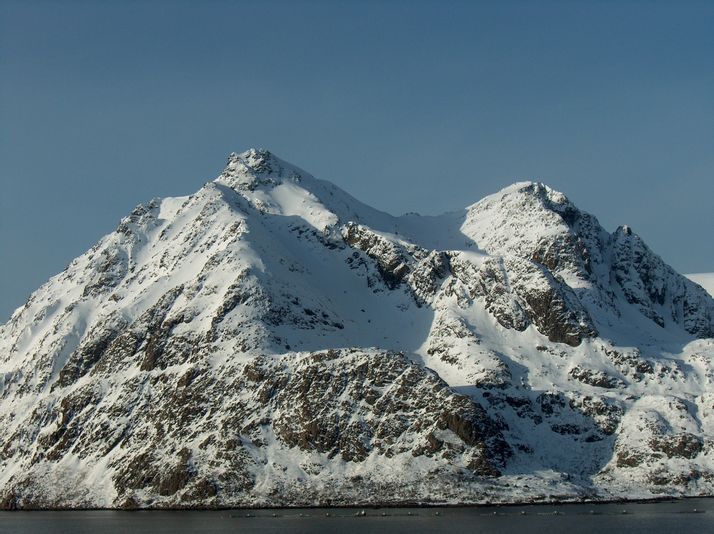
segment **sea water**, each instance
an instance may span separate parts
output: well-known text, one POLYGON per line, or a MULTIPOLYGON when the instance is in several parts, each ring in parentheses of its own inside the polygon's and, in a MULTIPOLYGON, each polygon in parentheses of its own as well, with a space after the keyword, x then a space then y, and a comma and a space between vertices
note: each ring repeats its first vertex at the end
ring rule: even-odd
POLYGON ((688 499, 677 501, 617 504, 577 504, 430 508, 335 508, 199 511, 35 511, 0 512, 0 532, 16 534, 52 533, 73 534, 102 534, 107 533, 150 534, 194 532, 211 533, 327 533, 347 534, 361 532, 407 533, 467 533, 520 534, 527 533, 572 534, 582 533, 613 534, 619 532, 630 534, 689 533, 714 533, 714 499, 688 499))

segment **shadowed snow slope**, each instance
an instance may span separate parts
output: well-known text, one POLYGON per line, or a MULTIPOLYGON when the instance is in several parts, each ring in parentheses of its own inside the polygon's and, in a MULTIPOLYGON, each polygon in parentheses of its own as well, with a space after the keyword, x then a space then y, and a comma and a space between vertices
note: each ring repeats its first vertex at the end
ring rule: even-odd
POLYGON ((517 183, 458 212, 432 217, 388 215, 364 205, 330 183, 319 180, 261 149, 231 155, 223 173, 191 196, 155 200, 137 207, 117 228, 36 291, 0 330, 0 499, 2 507, 194 507, 427 502, 458 503, 631 498, 711 494, 714 487, 714 301, 703 288, 672 270, 627 226, 608 234, 593 216, 579 210, 564 195, 540 183, 517 183))

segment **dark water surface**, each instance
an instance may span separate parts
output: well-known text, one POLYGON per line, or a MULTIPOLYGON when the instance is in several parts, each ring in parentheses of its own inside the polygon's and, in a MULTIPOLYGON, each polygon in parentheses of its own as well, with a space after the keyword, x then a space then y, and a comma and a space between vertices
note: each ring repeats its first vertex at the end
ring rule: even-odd
POLYGON ((541 505, 500 507, 352 509, 306 509, 206 511, 157 511, 137 512, 103 511, 27 512, 0 512, 0 533, 17 534, 45 533, 98 534, 109 533, 152 534, 193 532, 218 533, 328 533, 347 534, 359 532, 418 533, 440 533, 449 531, 518 534, 526 532, 556 534, 587 533, 610 534, 618 532, 655 534, 662 533, 714 533, 714 499, 690 499, 682 501, 650 503, 541 505))

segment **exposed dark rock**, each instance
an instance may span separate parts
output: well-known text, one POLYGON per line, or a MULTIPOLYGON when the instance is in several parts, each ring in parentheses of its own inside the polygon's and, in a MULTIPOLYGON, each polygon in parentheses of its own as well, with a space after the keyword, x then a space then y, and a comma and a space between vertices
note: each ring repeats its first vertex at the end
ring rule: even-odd
POLYGON ((389 289, 394 289, 399 286, 410 271, 411 258, 407 251, 398 245, 362 226, 349 222, 342 230, 342 234, 345 241, 349 246, 359 249, 375 260, 382 280, 389 289))
POLYGON ((57 382, 52 387, 65 387, 75 382, 84 375, 102 358, 112 342, 123 332, 127 325, 127 321, 117 315, 112 315, 98 325, 85 337, 85 341, 76 349, 60 372, 57 382))
POLYGON ((604 372, 590 369, 584 369, 578 366, 574 366, 569 372, 569 375, 573 378, 581 382, 589 385, 606 389, 610 389, 621 388, 626 386, 625 382, 604 372))
POLYGON ((668 458, 685 458, 690 459, 696 457, 702 450, 703 446, 703 442, 701 438, 690 433, 681 433, 676 435, 655 437, 650 440, 649 446, 655 451, 664 453, 668 458))

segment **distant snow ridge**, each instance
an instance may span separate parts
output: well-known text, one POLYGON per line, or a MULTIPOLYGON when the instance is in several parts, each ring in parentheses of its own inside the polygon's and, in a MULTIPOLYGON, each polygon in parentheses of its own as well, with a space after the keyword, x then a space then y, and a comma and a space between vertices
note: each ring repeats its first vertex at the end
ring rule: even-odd
POLYGON ((0 330, 0 502, 4 508, 65 507, 172 507, 505 502, 635 498, 671 495, 712 495, 714 489, 714 300, 703 288, 672 270, 626 226, 611 234, 559 193, 540 183, 517 183, 458 212, 437 217, 391 216, 366 206, 328 182, 320 181, 262 149, 231 155, 222 174, 189 197, 158 199, 137 207, 116 229, 32 294, 0 330))
POLYGON ((710 295, 714 296, 714 273, 698 273, 694 274, 689 274, 685 275, 685 276, 705 289, 710 295))

